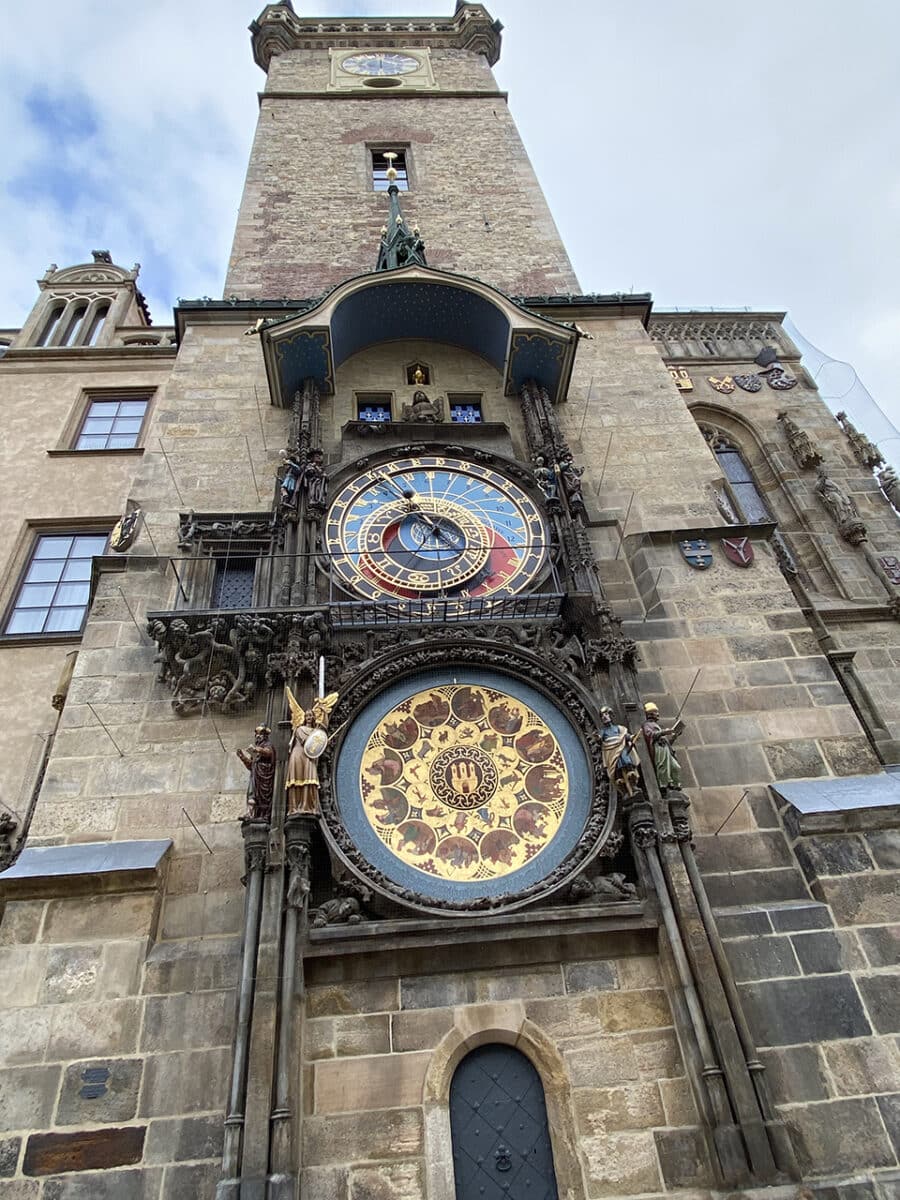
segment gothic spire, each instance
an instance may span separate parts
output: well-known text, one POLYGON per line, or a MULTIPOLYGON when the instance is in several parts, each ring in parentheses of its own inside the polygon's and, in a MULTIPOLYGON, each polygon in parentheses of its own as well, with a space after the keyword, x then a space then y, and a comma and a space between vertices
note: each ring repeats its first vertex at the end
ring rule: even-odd
POLYGON ((387 223, 382 228, 376 270, 381 271, 412 265, 427 265, 424 243, 419 234, 418 226, 414 225, 411 230, 405 220, 399 203, 399 189, 396 183, 397 172, 393 165, 394 154, 389 152, 384 155, 390 163, 386 173, 389 181, 388 193, 390 200, 390 209, 387 223))

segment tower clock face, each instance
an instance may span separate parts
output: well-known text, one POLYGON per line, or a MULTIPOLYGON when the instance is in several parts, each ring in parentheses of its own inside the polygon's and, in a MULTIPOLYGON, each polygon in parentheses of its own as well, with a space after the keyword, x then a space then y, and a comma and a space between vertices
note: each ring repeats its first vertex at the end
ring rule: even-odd
POLYGON ((396 460, 363 473, 344 486, 333 502, 326 524, 326 541, 337 575, 357 593, 367 598, 417 599, 452 596, 462 599, 518 592, 536 577, 546 558, 546 530, 538 508, 526 493, 499 473, 482 465, 442 456, 424 456, 396 460))
POLYGON ((352 55, 342 60, 341 68, 348 73, 369 76, 394 76, 411 73, 419 69, 420 63, 416 58, 402 53, 392 52, 369 52, 352 55))

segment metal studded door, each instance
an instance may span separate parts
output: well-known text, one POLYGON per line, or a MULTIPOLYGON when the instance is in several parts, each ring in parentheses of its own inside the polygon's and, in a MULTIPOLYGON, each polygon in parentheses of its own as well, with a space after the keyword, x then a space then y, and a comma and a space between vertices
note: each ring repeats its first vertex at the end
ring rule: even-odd
POLYGON ((537 1071, 525 1056, 509 1046, 492 1044, 474 1050, 460 1063, 451 1081, 450 1098, 452 1145, 457 1200, 558 1200, 543 1088, 537 1071))

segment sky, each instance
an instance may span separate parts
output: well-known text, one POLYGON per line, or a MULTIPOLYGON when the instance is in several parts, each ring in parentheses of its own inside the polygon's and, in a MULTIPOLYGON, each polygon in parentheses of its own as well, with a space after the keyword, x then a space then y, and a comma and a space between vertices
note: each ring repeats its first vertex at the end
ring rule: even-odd
MULTIPOLYGON (((900 294, 895 283, 900 244, 900 6, 890 0, 763 0, 748 6, 714 0, 553 0, 490 0, 489 10, 504 23, 502 56, 496 70, 585 292, 650 291, 657 309, 727 307, 787 311, 795 329, 813 345, 808 362, 832 408, 844 406, 875 441, 895 435, 868 396, 900 427, 900 294)), ((159 0, 143 6, 99 0, 46 0, 38 40, 29 22, 8 22, 0 49, 0 125, 5 131, 0 197, 0 328, 20 326, 36 298, 35 281, 52 261, 61 266, 89 260, 91 249, 109 249, 118 264, 143 263, 140 281, 157 324, 169 324, 176 297, 220 296, 264 77, 252 60, 247 25, 259 12, 249 0, 159 0)), ((450 15, 453 1, 296 2, 299 15, 450 15)), ((900 459, 900 438, 881 447, 900 459)))

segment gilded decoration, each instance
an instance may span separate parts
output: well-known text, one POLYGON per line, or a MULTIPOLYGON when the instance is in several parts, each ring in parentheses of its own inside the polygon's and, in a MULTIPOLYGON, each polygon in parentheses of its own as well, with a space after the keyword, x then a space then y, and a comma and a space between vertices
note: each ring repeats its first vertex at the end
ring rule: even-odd
POLYGON ((465 684, 453 684, 421 690, 390 709, 370 735, 363 754, 359 782, 365 814, 372 828, 391 853, 417 870, 443 879, 486 880, 506 876, 537 857, 553 841, 565 811, 569 785, 567 766, 560 745, 544 720, 527 704, 499 689, 465 684))

